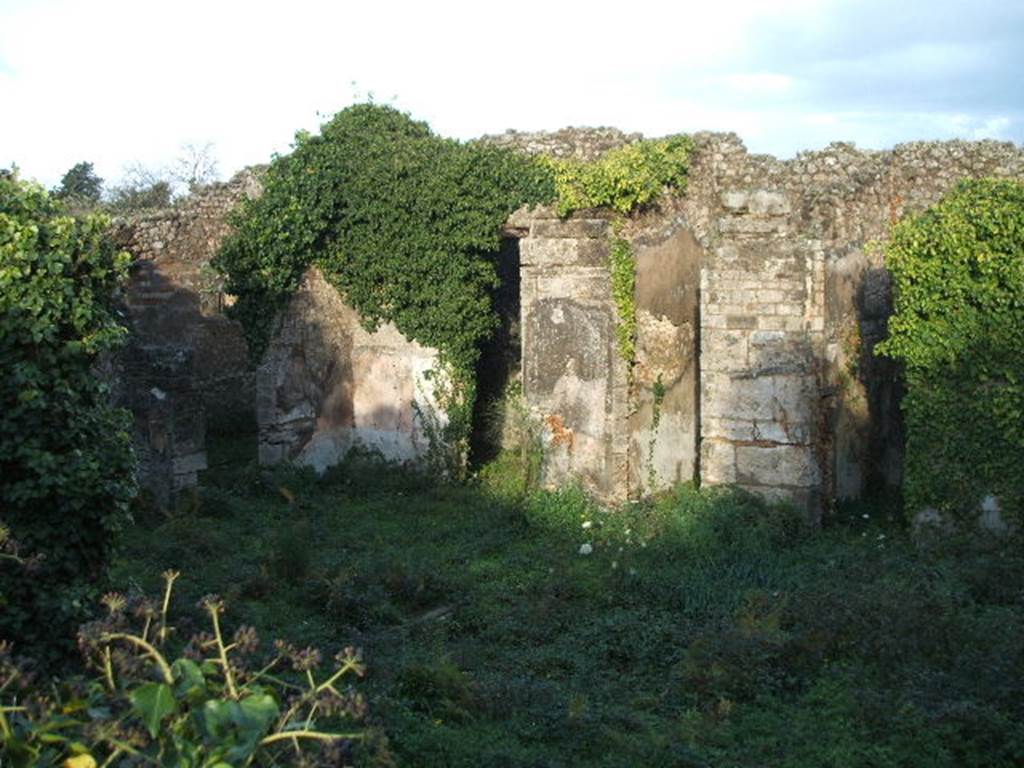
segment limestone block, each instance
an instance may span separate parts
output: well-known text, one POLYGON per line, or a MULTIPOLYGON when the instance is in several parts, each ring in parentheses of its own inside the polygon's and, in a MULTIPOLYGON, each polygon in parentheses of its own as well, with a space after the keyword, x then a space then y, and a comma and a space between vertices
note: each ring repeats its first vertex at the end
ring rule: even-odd
POLYGON ((748 213, 760 216, 785 216, 791 212, 791 206, 785 194, 775 191, 760 189, 758 190, 734 190, 723 192, 720 198, 722 206, 734 214, 748 213))
POLYGON ((606 239, 568 237, 564 237, 524 238, 520 243, 520 256, 522 265, 542 267, 565 266, 601 266, 607 264, 610 247, 606 239))
POLYGON ((724 218, 720 219, 718 223, 719 230, 724 234, 749 235, 758 236, 779 235, 788 232, 785 219, 763 219, 743 216, 724 218))
POLYGON ((563 238, 589 239, 606 237, 610 231, 609 221, 604 219, 592 219, 573 218, 565 220, 555 219, 548 219, 534 220, 530 228, 530 240, 550 238, 558 239, 563 238))
POLYGON ((813 409, 815 401, 815 382, 807 377, 782 375, 753 377, 722 373, 706 372, 702 375, 701 390, 701 416, 764 422, 774 421, 784 425, 813 423, 813 409))
POLYGON ((739 442, 806 445, 810 441, 811 429, 809 424, 796 422, 782 423, 772 420, 755 420, 706 417, 703 421, 702 427, 704 436, 739 442))
POLYGON ((810 372, 813 361, 813 350, 805 334, 776 331, 757 330, 750 334, 749 345, 749 369, 753 375, 760 376, 768 374, 800 374, 810 372))
POLYGON ((710 485, 735 483, 737 478, 736 467, 736 448, 730 443, 705 438, 701 442, 701 456, 700 465, 702 482, 710 485))
POLYGON ((705 329, 701 337, 700 367, 705 371, 742 371, 747 369, 748 363, 748 342, 749 334, 741 330, 715 329, 705 329))
POLYGON ((807 446, 784 445, 767 447, 755 446, 736 446, 736 469, 738 482, 745 484, 775 486, 815 487, 820 481, 820 472, 812 449, 807 446))

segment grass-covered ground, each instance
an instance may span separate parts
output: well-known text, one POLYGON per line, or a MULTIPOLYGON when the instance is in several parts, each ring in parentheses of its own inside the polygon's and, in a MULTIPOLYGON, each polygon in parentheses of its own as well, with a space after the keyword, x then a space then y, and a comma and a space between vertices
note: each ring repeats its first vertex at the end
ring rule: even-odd
POLYGON ((848 510, 822 531, 806 531, 795 516, 732 493, 681 490, 663 499, 602 511, 576 491, 522 494, 513 463, 489 467, 483 480, 466 486, 441 486, 363 461, 344 466, 320 481, 294 471, 264 472, 221 451, 196 504, 171 517, 153 516, 132 528, 114 574, 117 582, 156 592, 162 569, 183 570, 177 602, 184 607, 210 591, 226 597, 229 622, 253 624, 265 635, 332 651, 349 643, 362 646, 370 670, 362 689, 401 766, 970 766, 1024 766, 1024 552, 1014 543, 916 546, 876 508, 848 510))

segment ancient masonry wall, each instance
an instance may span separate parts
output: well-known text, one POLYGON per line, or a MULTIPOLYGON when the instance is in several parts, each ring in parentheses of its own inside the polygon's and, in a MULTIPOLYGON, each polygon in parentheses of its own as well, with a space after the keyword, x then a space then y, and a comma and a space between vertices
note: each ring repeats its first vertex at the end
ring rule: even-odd
POLYGON ((115 223, 115 240, 133 256, 125 303, 131 332, 128 345, 115 364, 121 380, 117 390, 119 403, 133 412, 140 485, 166 506, 177 492, 197 485, 197 473, 207 467, 205 447, 208 423, 225 430, 242 429, 253 421, 254 383, 246 345, 240 326, 223 315, 225 296, 210 262, 229 230, 228 215, 244 198, 259 194, 258 169, 244 171, 226 183, 204 187, 172 208, 131 216, 115 223))
MULTIPOLYGON (((605 219, 584 213, 562 222, 546 211, 517 212, 517 229, 528 233, 522 241, 524 391, 529 406, 544 428, 545 478, 552 485, 573 476, 609 500, 655 491, 692 477, 706 484, 735 483, 767 498, 792 500, 815 516, 832 501, 901 482, 903 441, 898 370, 891 362, 873 356, 874 345, 885 336, 892 295, 881 251, 868 243, 885 240, 893 223, 906 213, 923 211, 966 177, 1024 177, 1024 150, 1007 143, 951 141, 903 144, 890 151, 861 151, 842 143, 786 161, 749 154, 734 134, 697 134, 688 193, 625 225, 619 233, 633 243, 637 264, 637 360, 630 380, 615 350, 615 315, 606 260, 612 230, 605 219)), ((555 151, 562 156, 594 155, 633 138, 604 129, 548 135, 505 134, 496 141, 528 152, 555 151)))
POLYGON ((287 460, 314 467, 319 473, 340 461, 354 447, 377 452, 386 459, 401 462, 428 459, 433 448, 441 449, 440 433, 447 421, 437 393, 443 381, 439 368, 437 351, 407 339, 391 324, 384 324, 371 333, 363 327, 359 317, 315 267, 306 272, 300 287, 279 319, 268 349, 257 372, 257 407, 260 464, 272 464, 287 460))
POLYGON ((615 498, 627 485, 627 367, 616 350, 615 329, 616 318, 607 266, 610 225, 607 219, 578 217, 570 221, 560 221, 551 209, 533 212, 526 237, 520 243, 523 364, 524 391, 534 415, 543 422, 544 481, 551 486, 576 481, 602 498, 615 498))
MULTIPOLYGON (((561 220, 549 209, 519 210, 508 223, 507 233, 519 238, 522 386, 530 411, 543 428, 545 482, 551 486, 574 479, 606 501, 642 495, 691 479, 707 484, 734 483, 768 498, 793 500, 815 516, 837 500, 901 482, 903 441, 898 370, 872 351, 884 336, 893 301, 882 252, 868 243, 884 240, 896 219, 937 202, 963 177, 1024 177, 1024 150, 1004 142, 905 143, 889 151, 862 151, 841 143, 788 160, 749 154, 735 134, 696 134, 688 192, 635 219, 613 225, 608 213, 589 211, 561 220), (608 259, 614 237, 629 239, 636 259, 637 341, 632 370, 619 355, 608 259)), ((238 419, 256 403, 263 463, 294 459, 325 469, 358 443, 401 461, 423 459, 445 417, 438 403, 437 354, 385 326, 372 333, 314 269, 278 322, 277 332, 253 382, 240 329, 221 315, 225 299, 208 263, 228 230, 227 213, 245 196, 259 193, 258 174, 248 173, 199 193, 176 208, 122 223, 119 238, 136 257, 127 297, 134 338, 121 363, 125 401, 136 414, 137 441, 157 493, 188 487, 204 464, 205 420, 238 419)), ((567 130, 551 134, 508 133, 482 140, 527 151, 587 159, 640 137, 609 129, 567 130)))

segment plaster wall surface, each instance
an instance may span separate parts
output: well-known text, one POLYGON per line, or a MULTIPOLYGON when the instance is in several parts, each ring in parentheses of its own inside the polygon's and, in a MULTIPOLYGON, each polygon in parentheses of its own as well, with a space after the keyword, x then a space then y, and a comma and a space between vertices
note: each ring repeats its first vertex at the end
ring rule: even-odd
POLYGON ((264 465, 289 460, 323 471, 342 460, 355 446, 378 452, 387 460, 416 463, 426 459, 448 420, 439 402, 439 386, 442 382, 437 351, 408 340, 390 323, 371 331, 363 327, 359 317, 315 267, 305 273, 301 286, 277 321, 275 332, 256 375, 259 460, 264 465))

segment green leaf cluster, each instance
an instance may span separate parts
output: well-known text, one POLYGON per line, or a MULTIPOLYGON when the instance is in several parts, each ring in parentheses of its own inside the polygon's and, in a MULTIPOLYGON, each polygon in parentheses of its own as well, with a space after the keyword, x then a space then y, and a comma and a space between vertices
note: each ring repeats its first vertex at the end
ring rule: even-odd
POLYGON ((15 537, 31 551, 45 556, 32 578, 14 578, 0 572, 0 637, 14 638, 41 651, 67 630, 80 611, 81 603, 102 577, 119 527, 127 519, 129 501, 134 496, 133 462, 127 413, 110 407, 107 389, 96 370, 101 356, 116 347, 125 335, 114 301, 127 272, 129 255, 117 251, 108 236, 109 221, 101 215, 73 218, 39 186, 19 181, 14 174, 0 174, 0 387, 0 508, 15 537))
POLYGON ((895 282, 895 314, 889 323, 889 337, 878 350, 905 363, 908 392, 903 405, 907 423, 906 497, 912 513, 927 505, 961 515, 976 511, 981 498, 993 493, 1006 510, 1024 510, 1024 329, 1024 183, 992 179, 961 182, 943 201, 919 216, 903 220, 894 229, 886 247, 887 263, 895 282))
POLYGON ((150 600, 131 601, 114 592, 103 597, 110 614, 79 628, 79 645, 96 674, 96 679, 66 678, 49 690, 34 685, 21 660, 11 656, 9 647, 0 646, 0 760, 15 766, 121 766, 152 765, 170 768, 228 768, 232 766, 337 765, 357 741, 367 740, 368 732, 361 724, 367 707, 364 698, 349 688, 350 677, 361 677, 365 670, 358 652, 349 647, 335 656, 332 671, 318 674, 323 655, 315 648, 298 649, 285 642, 275 643, 271 659, 258 659, 259 638, 253 627, 240 627, 231 641, 222 634, 223 603, 212 595, 203 601, 213 632, 193 635, 182 656, 171 662, 166 646, 175 629, 167 624, 167 609, 176 572, 165 572, 166 587, 162 611, 150 600), (140 628, 131 628, 131 614, 140 628))
POLYGON ((686 187, 693 142, 689 136, 679 135, 659 140, 644 140, 609 151, 596 161, 586 162, 574 159, 545 159, 554 176, 557 193, 557 204, 560 215, 565 216, 576 210, 607 207, 623 215, 628 215, 657 201, 667 188, 682 193, 686 187))

